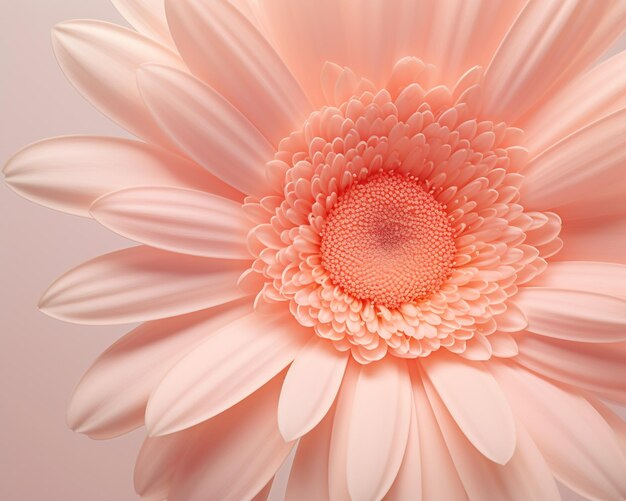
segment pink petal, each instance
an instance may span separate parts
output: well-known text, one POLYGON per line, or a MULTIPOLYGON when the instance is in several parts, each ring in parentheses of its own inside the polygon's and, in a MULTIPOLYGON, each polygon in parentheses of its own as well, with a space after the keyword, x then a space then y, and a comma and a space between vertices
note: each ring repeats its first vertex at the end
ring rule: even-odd
POLYGON ((526 176, 522 189, 521 202, 525 208, 535 210, 558 209, 559 215, 566 221, 573 218, 589 218, 602 215, 624 214, 623 194, 626 184, 623 174, 623 166, 626 161, 626 108, 601 119, 566 138, 531 161, 526 170, 526 176))
POLYGON ((52 317, 69 322, 88 324, 111 324, 128 323, 170 317, 222 304, 247 295, 236 287, 237 280, 246 268, 247 262, 228 260, 218 260, 175 254, 143 246, 137 246, 101 256, 86 262, 61 276, 50 286, 41 299, 39 306, 42 311, 52 317))
POLYGON ((281 393, 278 410, 278 420, 279 428, 285 440, 294 440, 307 433, 318 424, 333 404, 341 383, 349 356, 349 352, 340 352, 326 340, 314 336, 298 354, 288 371, 281 393))
POLYGON ((564 340, 598 343, 606 343, 626 340, 626 300, 607 295, 590 292, 542 287, 525 287, 512 300, 524 311, 529 322, 528 330, 533 333, 564 340))
POLYGON ((522 426, 516 425, 516 446, 514 454, 505 465, 494 464, 482 455, 468 443, 432 386, 427 382, 425 386, 432 406, 446 443, 468 496, 472 500, 490 501, 496 499, 515 501, 525 501, 530 499, 559 501, 561 499, 555 482, 549 467, 534 443, 522 426))
POLYGON ((573 261, 578 260, 603 261, 626 264, 626 218, 622 216, 612 218, 600 218, 576 221, 568 221, 560 235, 564 243, 564 247, 555 258, 558 260, 566 260, 573 261))
POLYGON ((329 499, 329 489, 328 485, 330 442, 333 429, 334 410, 332 408, 317 426, 311 431, 300 439, 288 481, 285 501, 325 501, 329 499))
POLYGON ((206 82, 246 116, 272 144, 277 145, 280 140, 301 125, 312 109, 300 87, 283 62, 266 39, 245 16, 226 0, 214 0, 208 3, 195 0, 166 0, 166 8, 169 24, 177 46, 183 58, 193 73, 206 82))
POLYGON ((227 259, 245 259, 251 256, 246 245, 248 231, 251 225, 242 208, 241 204, 218 196, 198 191, 172 188, 150 187, 141 187, 114 192, 98 199, 91 207, 90 212, 96 220, 113 231, 133 240, 166 250, 199 256, 227 259))
POLYGON ((515 450, 515 426, 511 410, 496 381, 481 363, 462 361, 458 356, 425 357, 421 363, 429 380, 438 393, 453 418, 471 443, 487 458, 499 464, 506 464, 515 450))
POLYGON ((159 44, 131 30, 105 22, 87 20, 65 21, 53 29, 53 45, 57 59, 64 73, 77 90, 97 108, 130 132, 144 139, 165 145, 170 144, 147 111, 137 87, 135 73, 136 69, 147 61, 184 69, 184 66, 178 55, 159 44))
POLYGON ((578 493, 593 499, 621 499, 626 497, 626 460, 617 445, 613 432, 599 414, 584 398, 564 391, 522 368, 500 364, 491 364, 495 374, 506 393, 513 408, 546 460, 554 474, 559 480, 578 493))
POLYGON ((257 193, 262 195, 267 193, 268 188, 263 169, 265 163, 273 158, 274 152, 273 148, 254 126, 236 109, 215 91, 198 80, 180 71, 156 65, 144 65, 138 72, 138 81, 143 96, 150 110, 161 127, 177 145, 196 161, 220 179, 246 194, 257 193))
POLYGON ((546 271, 532 282, 533 286, 592 292, 618 297, 626 298, 626 265, 613 263, 586 261, 563 261, 550 263, 546 271))
POLYGON ((414 405, 412 405, 410 426, 405 453, 399 470, 395 480, 385 499, 391 501, 403 501, 409 499, 416 501, 422 501, 422 475, 421 454, 417 416, 414 405))
POLYGON ((626 401, 626 343, 595 344, 570 342, 526 334, 518 336, 517 341, 520 351, 516 361, 529 369, 546 377, 591 391, 610 391, 621 394, 626 401))
POLYGON ((274 475, 293 447, 293 443, 286 443, 280 435, 276 421, 276 408, 283 376, 278 376, 256 391, 249 397, 228 411, 201 425, 199 435, 192 445, 192 449, 184 458, 176 471, 168 501, 204 501, 208 500, 235 501, 252 498, 264 488, 274 475))
POLYGON ((144 323, 119 340, 102 354, 84 375, 74 391, 67 413, 68 424, 74 430, 99 439, 120 435, 144 424, 145 408, 150 394, 171 367, 194 347, 218 329, 251 311, 252 305, 248 299, 238 303, 232 303, 184 316, 144 323))
POLYGON ((59 210, 82 216, 89 216, 89 206, 101 195, 122 189, 146 184, 196 189, 213 192, 231 198, 242 198, 241 194, 214 177, 210 173, 188 160, 151 145, 125 139, 89 136, 69 136, 43 140, 26 147, 11 157, 4 168, 4 175, 7 182, 17 193, 37 203, 59 210))
POLYGON ((626 457, 626 423, 623 418, 614 412, 601 402, 590 398, 589 401, 603 418, 613 431, 623 455, 626 457))
POLYGON ((487 71, 485 79, 483 114, 491 120, 503 120, 513 123, 545 98, 582 71, 608 48, 618 38, 626 24, 623 2, 564 2, 560 0, 530 0, 520 14, 500 45, 487 71))
POLYGON ((129 23, 139 32, 165 45, 174 47, 174 43, 169 32, 165 13, 164 0, 111 0, 116 8, 129 23))
POLYGON ((461 501, 468 499, 456 468, 452 460, 440 428, 422 384, 417 376, 413 383, 413 392, 414 404, 418 422, 419 444, 421 451, 421 457, 422 499, 426 501, 439 499, 461 501))
POLYGON ((375 363, 362 366, 356 384, 352 405, 347 450, 347 474, 348 490, 353 500, 381 499, 391 487, 402 462, 408 437, 411 415, 411 384, 408 369, 404 361, 387 357, 375 363))
POLYGON ((249 314, 219 329, 176 364, 166 375, 151 395, 146 412, 146 425, 151 435, 161 435, 187 428, 219 414, 251 394, 293 361, 298 352, 311 336, 311 331, 300 326, 288 311, 282 312, 278 309, 270 314, 249 314))
POLYGON ((626 106, 626 52, 621 52, 602 63, 572 82, 528 117, 523 124, 525 143, 533 156, 545 150, 558 141, 598 120, 626 106))

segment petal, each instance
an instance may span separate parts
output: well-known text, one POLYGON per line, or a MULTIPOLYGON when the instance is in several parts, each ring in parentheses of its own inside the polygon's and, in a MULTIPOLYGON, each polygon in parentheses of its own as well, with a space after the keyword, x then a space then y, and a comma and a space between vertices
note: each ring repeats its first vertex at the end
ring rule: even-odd
POLYGON ((178 49, 192 72, 211 86, 252 122, 271 143, 275 145, 293 130, 299 127, 312 110, 301 88, 270 44, 248 19, 226 0, 214 0, 210 2, 195 0, 166 0, 167 18, 178 49))
POLYGON ((97 221, 117 233, 133 240, 166 250, 199 256, 227 259, 245 259, 251 257, 246 245, 248 231, 251 225, 244 212, 240 203, 214 195, 198 191, 172 188, 150 187, 128 189, 111 193, 100 198, 91 206, 90 212, 97 221))
POLYGON ((564 244, 563 248, 555 258, 559 260, 576 260, 605 261, 626 264, 626 218, 624 213, 621 217, 607 218, 600 218, 576 221, 570 221, 565 225, 561 234, 564 244))
POLYGON ((63 72, 80 93, 102 112, 133 134, 150 141, 165 145, 171 145, 148 112, 137 88, 135 72, 140 65, 147 62, 157 63, 182 69, 184 66, 178 55, 159 44, 131 30, 105 22, 85 20, 63 22, 53 29, 53 45, 55 53, 63 72))
POLYGON ((242 402, 223 414, 200 425, 199 435, 192 448, 178 467, 168 499, 170 501, 204 501, 208 500, 235 501, 253 498, 270 481, 293 447, 293 443, 286 443, 280 435, 276 421, 276 408, 283 376, 278 376, 256 391, 242 402))
POLYGON ((589 401, 612 429, 616 437, 619 446, 624 456, 626 457, 626 423, 623 418, 614 412, 605 405, 594 399, 590 399, 589 401))
POLYGON ((151 145, 119 138, 87 136, 69 136, 44 140, 25 147, 8 160, 3 172, 8 185, 23 197, 54 209, 82 216, 89 216, 89 207, 97 198, 106 193, 130 187, 149 184, 211 191, 230 198, 242 198, 240 194, 214 177, 210 173, 188 160, 151 145))
POLYGON ((86 262, 61 276, 50 286, 41 299, 39 306, 42 311, 52 317, 69 322, 88 324, 111 324, 128 323, 170 317, 222 304, 247 295, 236 287, 237 280, 246 268, 247 262, 218 260, 175 254, 142 246, 137 246, 101 256, 86 262))
POLYGON ((529 323, 527 330, 533 333, 564 340, 597 343, 608 343, 626 340, 626 300, 593 292, 578 291, 543 287, 525 287, 513 299, 516 305, 524 311, 529 323))
POLYGON ((327 340, 314 336, 298 354, 288 371, 281 393, 278 410, 278 420, 279 428, 285 440, 294 440, 307 433, 316 426, 328 411, 333 403, 339 389, 350 353, 337 351, 327 340))
POLYGON ((170 34, 165 13, 164 0, 111 0, 116 8, 129 23, 132 26, 139 32, 165 45, 173 47, 175 46, 170 34))
POLYGON ((572 82, 560 92, 533 113, 522 125, 524 132, 524 141, 532 156, 542 152, 558 141, 602 118, 607 116, 620 109, 626 107, 626 50, 607 60, 572 82))
POLYGON ((551 92, 555 91, 582 71, 608 48, 620 35, 626 23, 626 5, 622 2, 564 2, 560 0, 530 0, 524 8, 504 38, 488 68, 485 79, 483 114, 493 121, 503 120, 514 124, 516 120, 535 106, 551 92))
POLYGON ((330 442, 333 429, 334 410, 332 408, 317 426, 311 431, 300 439, 288 481, 285 501, 325 501, 329 499, 329 489, 328 485, 330 442))
POLYGON ((426 501, 439 499, 461 501, 469 499, 459 477, 457 470, 452 460, 440 428, 419 376, 415 376, 413 383, 413 396, 419 434, 419 443, 421 451, 422 481, 422 499, 426 501))
POLYGON ((138 80, 142 95, 158 123, 174 142, 192 158, 216 176, 237 189, 247 194, 255 193, 263 195, 267 193, 268 188, 263 169, 265 163, 273 158, 274 152, 273 148, 252 124, 237 110, 212 89, 189 75, 174 69, 153 65, 145 65, 137 72, 138 80))
POLYGON ((146 412, 146 425, 151 435, 161 435, 187 428, 219 414, 251 394, 293 361, 296 355, 312 334, 309 330, 300 326, 287 311, 277 311, 265 314, 252 313, 232 322, 215 332, 181 360, 169 371, 151 395, 146 412))
POLYGON ((374 499, 382 499, 393 483, 402 462, 408 437, 412 409, 411 384, 406 362, 387 357, 375 363, 362 366, 357 380, 352 405, 347 450, 347 474, 348 490, 352 499, 359 500, 374 499))
POLYGON ((576 492, 593 499, 623 499, 626 495, 626 460, 619 449, 613 432, 599 414, 584 398, 564 391, 522 368, 495 363, 490 365, 516 413, 521 420, 557 478, 576 492))
POLYGON ((558 208, 559 215, 566 221, 573 218, 589 218, 602 215, 624 214, 623 194, 626 184, 623 174, 623 166, 626 161, 626 108, 608 116, 573 134, 532 160, 527 167, 525 180, 521 190, 521 202, 527 210, 542 210, 558 208))
POLYGON ((526 334, 518 336, 517 342, 520 352, 516 361, 529 369, 546 377, 591 391, 607 391, 623 394, 626 398, 626 343, 595 344, 570 342, 526 334))
POLYGON ((480 363, 462 361, 459 357, 445 356, 440 357, 427 357, 420 361, 428 378, 460 428, 475 447, 489 459, 499 464, 506 464, 515 450, 515 424, 511 410, 495 379, 480 363))
POLYGON ((561 499, 555 482, 549 467, 534 443, 522 426, 518 424, 516 428, 516 446, 514 454, 505 465, 494 464, 482 455, 468 443, 432 386, 427 381, 425 387, 447 446, 469 498, 478 501, 490 501, 494 499, 504 499, 512 501, 525 501, 530 499, 559 501, 561 499))
POLYGON ((232 303, 184 316, 144 323, 119 340, 103 353, 83 376, 73 393, 67 413, 67 422, 73 430, 97 439, 110 438, 127 432, 144 424, 145 408, 150 394, 172 366, 182 357, 216 330, 250 312, 252 308, 252 301, 245 299, 237 303, 232 303))
POLYGON ((533 286, 592 292, 618 297, 626 298, 626 265, 613 263, 586 261, 563 261, 550 263, 546 271, 532 282, 533 286))
POLYGON ((417 417, 414 404, 411 408, 411 418, 409 431, 406 448, 402 462, 394 483, 384 499, 391 501, 403 501, 409 499, 416 501, 422 501, 422 474, 421 455, 417 417))

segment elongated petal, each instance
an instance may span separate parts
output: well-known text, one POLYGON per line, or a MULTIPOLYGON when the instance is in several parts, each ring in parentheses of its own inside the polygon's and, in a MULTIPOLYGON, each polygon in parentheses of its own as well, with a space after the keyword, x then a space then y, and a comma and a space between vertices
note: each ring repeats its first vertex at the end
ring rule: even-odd
POLYGON ((194 74, 205 81, 244 114, 265 136, 274 145, 300 125, 312 109, 300 87, 271 45, 248 19, 226 0, 214 0, 210 2, 195 0, 166 0, 167 17, 177 46, 183 58, 194 74))
POLYGON ((208 500, 235 501, 252 498, 264 488, 289 453, 293 445, 284 441, 279 433, 276 421, 276 408, 283 375, 273 379, 239 404, 221 415, 201 425, 198 438, 179 466, 173 481, 168 501, 204 501, 208 500))
POLYGON ((424 389, 420 376, 416 375, 413 381, 413 396, 419 434, 419 442, 421 451, 422 479, 422 499, 426 501, 431 499, 454 500, 464 501, 468 499, 443 437, 440 427, 424 389))
POLYGON ((623 166, 626 161, 626 108, 610 115, 571 135, 536 158, 528 165, 522 191, 522 202, 527 209, 540 210, 559 208, 559 214, 565 220, 580 217, 589 218, 603 215, 624 214, 623 194, 626 184, 623 174, 623 166))
POLYGON ((520 367, 510 367, 495 363, 490 366, 504 389, 508 399, 557 478, 578 493, 593 499, 621 499, 626 497, 626 460, 619 449, 613 432, 596 410, 582 397, 564 391, 520 367))
POLYGON ((594 399, 588 399, 589 401, 603 418, 613 431, 624 456, 626 458, 626 423, 623 418, 614 412, 601 402, 594 399))
POLYGON ((626 50, 605 61, 575 80, 537 110, 523 123, 525 142, 532 156, 540 153, 555 143, 578 130, 614 112, 626 107, 626 50))
POLYGON ((515 426, 511 410, 499 386, 490 373, 479 362, 467 362, 453 357, 427 357, 421 363, 428 378, 460 428, 465 434, 470 442, 485 456, 496 463, 505 464, 511 457, 515 448, 515 426))
POLYGON ((243 211, 241 204, 218 196, 198 191, 171 188, 143 187, 114 192, 98 199, 91 207, 90 212, 96 220, 113 231, 136 241, 166 250, 199 256, 227 259, 245 259, 251 257, 246 245, 247 232, 250 228, 250 224, 243 211))
POLYGON ((598 343, 616 342, 626 340, 626 300, 603 294, 589 292, 542 287, 525 287, 513 299, 516 305, 524 311, 529 323, 527 330, 537 334, 564 340, 598 343))
POLYGON ((556 288, 581 291, 593 292, 617 297, 626 298, 626 265, 614 263, 587 261, 562 261, 552 263, 548 266, 547 270, 532 282, 533 286, 556 288))
POLYGON ((288 312, 276 311, 265 315, 254 313, 234 321, 215 332, 181 360, 169 371, 152 394, 146 412, 146 425, 151 435, 160 435, 174 432, 186 428, 213 417, 245 398, 273 377, 291 362, 310 336, 310 331, 300 326, 288 312))
POLYGON ((236 287, 237 280, 246 268, 247 262, 230 260, 225 261, 175 254, 143 246, 137 246, 101 256, 76 267, 60 277, 52 284, 40 300, 40 309, 49 316, 70 322, 89 324, 111 324, 128 323, 170 317, 222 304, 247 295, 236 287))
POLYGON ((327 340, 314 336, 297 356, 287 373, 279 401, 278 414, 279 429, 286 440, 293 440, 305 434, 318 424, 333 404, 341 383, 349 356, 348 352, 339 352, 327 340))
POLYGON ((427 381, 425 386, 431 403, 450 453, 469 498, 478 501, 490 501, 494 499, 504 499, 514 501, 523 501, 531 499, 557 501, 561 499, 555 482, 549 467, 534 443, 522 426, 516 424, 516 449, 510 460, 504 465, 495 464, 489 461, 468 443, 432 386, 427 381))
POLYGON ((626 218, 623 213, 621 216, 610 218, 599 218, 584 220, 568 221, 560 235, 564 244, 563 249, 556 255, 554 259, 572 261, 577 260, 602 261, 626 264, 626 218))
POLYGON ((146 184, 196 189, 213 192, 230 198, 242 198, 240 194, 194 163, 154 146, 139 142, 119 138, 88 136, 69 136, 43 140, 23 148, 9 159, 3 171, 6 180, 10 187, 25 198, 54 209, 82 216, 89 216, 89 207, 100 196, 113 191, 146 184))
POLYGON ((74 430, 99 439, 120 435, 144 424, 145 408, 150 394, 171 367, 195 346, 212 334, 216 330, 250 312, 252 308, 251 300, 243 299, 242 301, 179 317, 144 323, 116 342, 99 357, 81 379, 72 396, 67 413, 68 424, 74 430))
POLYGON ((621 392, 626 399, 626 343, 595 344, 572 342, 525 334, 518 337, 517 341, 520 352, 515 360, 519 363, 535 372, 555 380, 559 381, 591 391, 604 391, 621 392))
POLYGON ((138 71, 138 80, 143 97, 158 123, 174 142, 192 158, 223 181, 247 194, 257 193, 266 194, 268 190, 263 169, 265 163, 273 158, 274 151, 272 147, 256 128, 236 109, 216 92, 198 80, 183 72, 162 66, 146 65, 138 71))
POLYGON ((412 405, 410 426, 405 453, 399 470, 395 480, 391 488, 384 498, 390 501, 402 501, 408 499, 418 501, 422 501, 422 475, 421 454, 418 425, 416 410, 414 405, 412 405))
POLYGON ((174 47, 174 43, 171 37, 167 23, 165 12, 164 0, 111 0, 116 8, 129 23, 139 32, 165 45, 174 47))
POLYGON ((148 112, 137 88, 135 72, 140 65, 148 61, 183 69, 184 66, 178 55, 159 44, 131 30, 105 22, 86 20, 64 22, 56 26, 53 32, 53 45, 57 59, 66 76, 79 92, 97 108, 130 132, 144 139, 164 145, 171 144, 156 124, 148 112))
POLYGON ((535 105, 550 92, 554 92, 563 82, 568 82, 598 57, 618 38, 626 24, 625 6, 623 2, 564 2, 560 0, 530 0, 520 14, 500 45, 486 73, 483 113, 492 120, 505 120, 512 123, 535 105))
POLYGON ((411 416, 411 386, 408 368, 404 362, 387 357, 373 364, 363 366, 360 371, 353 399, 348 440, 347 461, 347 474, 348 490, 353 500, 381 499, 390 488, 400 467, 407 443, 411 416))
POLYGON ((333 430, 334 409, 331 409, 317 426, 311 431, 300 439, 288 481, 285 501, 329 501, 329 495, 329 460, 331 435, 333 430))

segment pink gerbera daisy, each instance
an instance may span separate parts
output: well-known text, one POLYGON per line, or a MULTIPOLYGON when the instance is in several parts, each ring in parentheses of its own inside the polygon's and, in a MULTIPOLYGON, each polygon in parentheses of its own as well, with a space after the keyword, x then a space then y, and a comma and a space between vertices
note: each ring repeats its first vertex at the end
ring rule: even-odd
POLYGON ((287 500, 559 500, 555 478, 585 497, 603 500, 626 499, 626 424, 601 401, 626 403, 626 205, 626 52, 588 69, 626 28, 626 1, 546 0, 316 0, 114 0, 136 31, 98 21, 68 21, 53 29, 54 50, 67 77, 90 102, 143 141, 85 136, 53 138, 28 146, 10 159, 4 171, 8 183, 21 195, 58 210, 91 217, 113 231, 143 244, 93 259, 64 274, 43 294, 40 309, 57 319, 88 324, 143 323, 107 350, 79 382, 68 412, 69 426, 94 438, 111 438, 145 424, 148 434, 134 472, 137 492, 148 500, 203 501, 264 499, 277 469, 296 446, 286 494, 287 500))

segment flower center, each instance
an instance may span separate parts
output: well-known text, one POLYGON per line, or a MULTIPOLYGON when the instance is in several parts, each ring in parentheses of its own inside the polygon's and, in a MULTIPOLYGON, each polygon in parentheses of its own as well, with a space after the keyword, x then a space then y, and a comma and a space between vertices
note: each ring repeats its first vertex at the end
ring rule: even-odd
POLYGON ((422 188, 415 178, 395 173, 382 172, 369 177, 366 181, 355 184, 339 198, 329 215, 321 233, 322 264, 329 273, 331 280, 352 296, 391 308, 396 308, 404 303, 423 299, 438 291, 441 286, 450 276, 456 252, 452 228, 444 207, 422 188))

